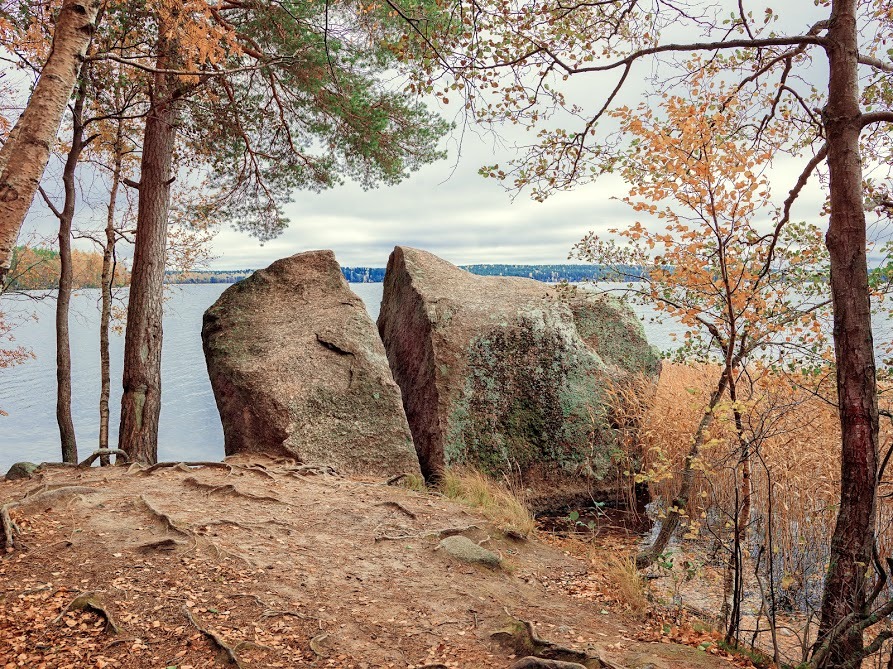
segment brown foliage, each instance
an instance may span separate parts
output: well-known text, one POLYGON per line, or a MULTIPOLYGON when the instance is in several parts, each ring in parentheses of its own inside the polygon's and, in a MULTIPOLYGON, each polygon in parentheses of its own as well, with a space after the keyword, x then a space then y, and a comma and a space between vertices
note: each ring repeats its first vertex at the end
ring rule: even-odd
MULTIPOLYGON (((12 287, 19 290, 34 290, 53 289, 57 287, 60 270, 60 258, 57 252, 42 247, 17 247, 15 254, 13 267, 10 274, 12 287)), ((75 289, 88 288, 98 288, 101 283, 103 256, 99 253, 74 249, 72 253, 73 275, 73 285, 75 289)), ((116 286, 123 286, 129 284, 129 273, 119 266, 116 273, 116 286)))

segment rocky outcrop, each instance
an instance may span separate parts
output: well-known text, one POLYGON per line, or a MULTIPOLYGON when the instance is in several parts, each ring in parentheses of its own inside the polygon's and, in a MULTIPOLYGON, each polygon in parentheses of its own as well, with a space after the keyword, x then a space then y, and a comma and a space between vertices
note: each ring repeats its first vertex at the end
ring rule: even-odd
POLYGON ((452 464, 469 463, 491 473, 522 472, 526 484, 536 479, 546 488, 560 481, 566 489, 569 479, 609 483, 616 442, 605 402, 605 388, 640 373, 656 377, 660 356, 646 341, 641 324, 627 307, 612 299, 582 290, 562 292, 558 289, 529 279, 474 276, 427 252, 398 246, 389 259, 378 325, 395 379, 403 391, 404 404, 424 474, 430 476, 452 464))
POLYGON ((39 468, 37 464, 25 461, 19 462, 13 464, 5 475, 5 480, 9 481, 32 478, 39 468))
POLYGON ((420 470, 398 389, 389 370, 383 346, 362 301, 349 288, 331 251, 313 251, 281 259, 227 289, 205 313, 202 336, 208 370, 224 429, 226 455, 251 452, 292 457, 306 464, 332 466, 345 473, 384 476, 420 470))

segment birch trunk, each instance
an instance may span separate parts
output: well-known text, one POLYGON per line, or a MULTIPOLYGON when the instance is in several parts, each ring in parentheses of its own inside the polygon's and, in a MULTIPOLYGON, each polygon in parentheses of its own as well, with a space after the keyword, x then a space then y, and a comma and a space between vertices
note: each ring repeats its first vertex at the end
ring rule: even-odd
POLYGON ((76 82, 78 73, 92 35, 100 6, 99 0, 64 0, 57 19, 51 51, 25 110, 16 122, 7 141, 0 149, 0 285, 4 284, 9 270, 13 248, 44 171, 66 107, 76 82))

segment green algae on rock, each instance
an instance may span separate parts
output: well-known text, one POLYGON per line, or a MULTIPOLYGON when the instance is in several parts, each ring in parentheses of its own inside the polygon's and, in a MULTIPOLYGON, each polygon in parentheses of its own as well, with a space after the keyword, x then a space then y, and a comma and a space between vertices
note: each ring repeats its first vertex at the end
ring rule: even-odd
POLYGON ((312 251, 282 259, 227 289, 205 313, 202 335, 209 375, 223 424, 226 454, 257 453, 294 458, 309 465, 330 465, 345 473, 387 476, 420 471, 399 392, 389 369, 383 346, 362 301, 349 288, 331 251, 312 251))
POLYGON ((529 279, 474 276, 427 252, 398 246, 389 260, 378 324, 395 378, 402 390, 404 405, 425 476, 434 476, 445 467, 467 463, 491 474, 520 473, 525 483, 535 480, 565 483, 572 479, 607 490, 613 483, 616 441, 604 393, 609 384, 622 383, 640 373, 655 378, 660 365, 658 352, 647 343, 642 326, 629 308, 617 300, 585 290, 564 291, 529 279))

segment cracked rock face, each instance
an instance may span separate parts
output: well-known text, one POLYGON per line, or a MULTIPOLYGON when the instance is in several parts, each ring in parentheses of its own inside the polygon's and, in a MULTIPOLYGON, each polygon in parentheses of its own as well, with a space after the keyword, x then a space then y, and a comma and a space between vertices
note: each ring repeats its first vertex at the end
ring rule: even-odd
POLYGON ((226 455, 250 452, 295 458, 304 464, 329 465, 347 474, 386 476, 420 470, 398 389, 389 369, 383 346, 361 299, 350 290, 331 251, 312 251, 281 259, 227 289, 205 313, 202 334, 207 367, 223 425, 226 455))
POLYGON ((617 489, 613 459, 617 444, 607 402, 609 385, 621 384, 639 374, 656 379, 660 358, 645 338, 642 326, 627 306, 587 290, 561 292, 547 284, 521 278, 475 276, 427 252, 398 246, 389 259, 378 325, 396 380, 402 389, 405 407, 424 474, 429 476, 455 464, 470 464, 490 474, 522 475, 525 485, 537 482, 545 495, 558 488, 572 493, 576 480, 584 493, 595 489, 600 498, 617 489))

